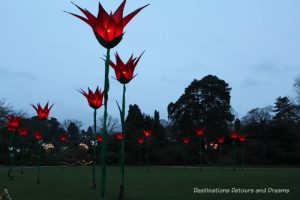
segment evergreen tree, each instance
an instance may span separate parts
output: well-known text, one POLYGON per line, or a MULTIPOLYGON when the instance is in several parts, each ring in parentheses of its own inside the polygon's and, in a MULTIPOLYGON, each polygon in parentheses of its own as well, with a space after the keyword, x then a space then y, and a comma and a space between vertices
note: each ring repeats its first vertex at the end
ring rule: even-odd
POLYGON ((292 104, 288 97, 279 97, 276 99, 275 106, 273 112, 275 113, 274 120, 283 121, 292 121, 296 120, 296 109, 295 105, 292 104))
POLYGON ((199 80, 193 80, 191 84, 186 88, 184 94, 174 103, 170 103, 168 107, 168 116, 172 123, 174 129, 172 130, 178 131, 179 135, 184 135, 189 134, 194 132, 194 128, 199 127, 204 127, 206 131, 206 135, 211 138, 213 138, 219 135, 222 135, 226 133, 228 128, 227 126, 228 122, 232 121, 234 116, 231 112, 230 99, 230 91, 231 89, 226 82, 213 75, 209 75, 199 80))

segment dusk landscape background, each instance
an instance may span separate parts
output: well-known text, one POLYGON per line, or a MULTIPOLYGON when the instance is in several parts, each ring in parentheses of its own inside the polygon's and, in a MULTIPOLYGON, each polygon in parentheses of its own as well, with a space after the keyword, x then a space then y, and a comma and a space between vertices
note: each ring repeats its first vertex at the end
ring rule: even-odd
MULTIPOLYGON (((265 0, 239 1, 199 1, 195 0, 181 1, 128 1, 124 13, 129 13, 130 9, 149 3, 151 5, 127 26, 124 39, 116 49, 126 60, 132 53, 136 56, 146 50, 136 70, 137 76, 133 82, 129 84, 127 95, 127 104, 138 104, 143 112, 153 115, 154 109, 158 110, 162 119, 167 119, 167 105, 177 100, 193 79, 200 79, 209 74, 216 75, 227 82, 231 88, 231 104, 237 117, 241 118, 252 108, 272 105, 277 97, 282 96, 294 97, 293 86, 295 79, 299 74, 300 58, 298 54, 300 47, 299 2, 294 0, 280 1, 265 0)), ((2 1, 3 10, 0 14, 1 32, 0 42, 1 46, 0 79, 1 96, 17 110, 23 110, 30 116, 34 115, 30 103, 55 103, 51 115, 61 120, 75 118, 83 122, 85 127, 91 125, 91 112, 81 95, 75 89, 102 86, 104 81, 104 63, 101 59, 105 52, 96 41, 90 27, 83 25, 84 22, 75 19, 62 11, 80 12, 68 1, 19 1, 2 1)), ((118 112, 115 100, 121 101, 119 82, 112 79, 111 84, 109 108, 111 116, 118 117, 118 112)), ((96 14, 98 1, 76 1, 74 2, 96 14)), ((102 1, 103 6, 114 10, 119 5, 119 1, 102 1)))

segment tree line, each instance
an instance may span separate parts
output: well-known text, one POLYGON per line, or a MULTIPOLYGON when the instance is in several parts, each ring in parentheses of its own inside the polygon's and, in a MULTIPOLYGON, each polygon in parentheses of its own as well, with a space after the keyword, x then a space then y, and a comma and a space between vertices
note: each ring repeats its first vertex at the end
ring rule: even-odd
MULTIPOLYGON (((155 110, 152 116, 142 112, 138 105, 130 105, 125 122, 125 129, 128 134, 125 141, 126 163, 134 165, 144 163, 146 158, 146 149, 149 148, 149 160, 152 165, 181 165, 185 162, 190 165, 198 165, 199 146, 195 129, 202 127, 205 131, 202 142, 203 164, 213 165, 219 162, 220 154, 212 144, 218 144, 217 137, 224 137, 223 152, 223 161, 225 165, 232 163, 232 148, 230 136, 230 132, 236 131, 247 136, 244 146, 246 164, 300 164, 300 79, 296 80, 294 86, 297 100, 293 101, 287 96, 279 97, 274 100, 274 105, 251 109, 242 119, 237 119, 231 106, 230 85, 216 76, 208 75, 199 80, 193 80, 178 99, 168 105, 168 121, 160 119, 160 113, 155 110), (138 139, 143 136, 143 129, 153 130, 152 136, 148 138, 148 146, 139 144, 138 139), (188 154, 185 160, 185 148, 182 139, 189 136, 188 154), (238 128, 236 122, 239 122, 238 128)), ((79 120, 71 119, 60 122, 54 117, 43 123, 43 144, 52 144, 51 148, 44 148, 42 164, 46 165, 82 165, 89 164, 92 159, 92 146, 94 139, 92 127, 82 129, 83 124, 79 120), (64 142, 60 141, 60 134, 68 134, 68 139, 64 142)), ((15 111, 4 101, 0 101, 0 165, 8 164, 8 139, 9 133, 6 128, 6 117, 12 115, 21 115, 23 119, 23 126, 28 126, 28 133, 25 139, 26 143, 24 158, 26 165, 34 165, 37 157, 34 137, 32 133, 40 127, 40 121, 34 117, 30 118, 24 113, 15 111)), ((119 159, 120 142, 116 137, 116 133, 120 131, 120 124, 118 120, 110 116, 108 122, 108 130, 109 134, 107 146, 108 147, 107 162, 112 165, 118 165, 119 159)), ((16 163, 20 162, 20 158, 21 139, 17 135, 14 141, 16 163)), ((100 150, 101 142, 97 142, 98 164, 100 161, 100 150)), ((103 120, 99 118, 99 132, 103 120)), ((238 163, 242 156, 238 153, 237 157, 238 163)), ((238 149, 241 144, 237 143, 238 149)))

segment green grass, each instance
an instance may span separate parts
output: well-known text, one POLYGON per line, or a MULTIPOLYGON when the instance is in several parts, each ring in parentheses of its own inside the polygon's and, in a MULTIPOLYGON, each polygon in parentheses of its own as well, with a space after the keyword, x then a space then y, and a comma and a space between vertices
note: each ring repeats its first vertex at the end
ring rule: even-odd
MULTIPOLYGON (((300 199, 300 169, 296 168, 253 168, 242 170, 233 171, 229 168, 221 170, 217 168, 204 168, 202 172, 195 168, 189 168, 185 170, 181 167, 152 167, 149 174, 144 167, 126 167, 126 176, 125 199, 130 200, 215 200, 230 200, 239 199, 246 200, 250 199, 295 200, 300 199), (286 188, 290 189, 290 194, 193 194, 194 187, 201 188, 258 188, 286 188)), ((21 175, 19 169, 15 169, 14 173, 15 179, 11 182, 8 177, 6 168, 0 168, 0 186, 7 186, 14 200, 100 200, 100 167, 97 168, 97 181, 98 185, 96 190, 91 190, 91 181, 92 167, 65 167, 63 171, 59 168, 41 168, 41 184, 37 185, 35 181, 36 176, 35 169, 25 169, 25 174, 21 175)), ((112 200, 117 199, 120 175, 119 168, 115 167, 109 167, 107 177, 107 200, 112 200)))

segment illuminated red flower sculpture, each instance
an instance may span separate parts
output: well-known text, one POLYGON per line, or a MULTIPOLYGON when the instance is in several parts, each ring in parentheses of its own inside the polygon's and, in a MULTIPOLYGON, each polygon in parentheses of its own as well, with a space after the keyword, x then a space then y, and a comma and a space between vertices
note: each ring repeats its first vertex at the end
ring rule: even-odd
POLYGON ((80 19, 90 25, 93 30, 96 37, 99 43, 104 47, 108 49, 115 47, 122 39, 123 33, 123 29, 134 16, 140 11, 148 5, 142 7, 136 10, 124 17, 123 18, 123 13, 126 1, 124 0, 116 11, 113 13, 108 14, 99 2, 99 8, 97 17, 92 14, 87 10, 81 8, 75 4, 74 5, 87 17, 85 18, 77 14, 69 13, 72 15, 80 19))
POLYGON ((117 52, 115 55, 116 60, 116 64, 110 60, 109 63, 111 67, 115 70, 115 74, 118 81, 122 84, 126 84, 131 81, 134 77, 134 72, 135 68, 138 63, 140 59, 143 54, 142 54, 137 58, 133 58, 133 55, 130 57, 126 64, 121 60, 121 59, 117 52))
POLYGON ((231 139, 235 140, 236 139, 240 136, 239 135, 237 132, 231 132, 230 135, 231 139))
POLYGON ((143 129, 143 134, 144 132, 145 137, 150 137, 152 135, 153 131, 148 129, 143 129))
POLYGON ((62 142, 66 142, 68 138, 68 134, 66 133, 59 135, 59 140, 62 142))
POLYGON ((182 140, 183 144, 189 144, 190 142, 190 138, 188 137, 184 137, 182 140))
POLYGON ((102 135, 98 134, 97 133, 96 138, 99 143, 101 143, 103 139, 102 135))
POLYGON ((23 127, 25 128, 20 128, 19 131, 19 135, 22 136, 26 136, 28 132, 28 127, 23 127))
POLYGON ((37 117, 41 120, 46 120, 48 118, 50 111, 53 106, 53 103, 49 108, 48 105, 49 103, 46 104, 44 108, 43 109, 39 103, 38 102, 37 107, 34 105, 31 106, 36 110, 37 114, 37 117))
POLYGON ((8 120, 6 125, 9 132, 10 131, 16 131, 16 130, 20 125, 21 121, 21 117, 19 116, 10 116, 6 118, 8 119, 6 120, 8 120))
POLYGON ((246 135, 240 134, 239 137, 240 142, 245 142, 246 140, 246 135))
POLYGON ((145 142, 145 138, 143 137, 138 137, 137 140, 138 145, 139 144, 143 144, 145 142))
POLYGON ((219 143, 221 144, 224 143, 224 137, 218 137, 216 138, 218 142, 219 143))
POLYGON ((78 91, 81 93, 86 97, 89 104, 93 109, 97 109, 101 107, 102 105, 104 92, 101 92, 101 89, 99 90, 98 86, 95 91, 96 92, 91 91, 89 87, 88 89, 88 93, 87 93, 81 89, 81 91, 78 91))
POLYGON ((204 133, 204 129, 202 128, 199 128, 195 129, 195 131, 198 136, 202 136, 204 133))
POLYGON ((122 140, 124 137, 122 133, 120 132, 116 134, 116 139, 118 140, 122 140))
POLYGON ((36 131, 37 132, 33 132, 33 135, 35 139, 40 140, 42 138, 42 134, 41 133, 36 131))

